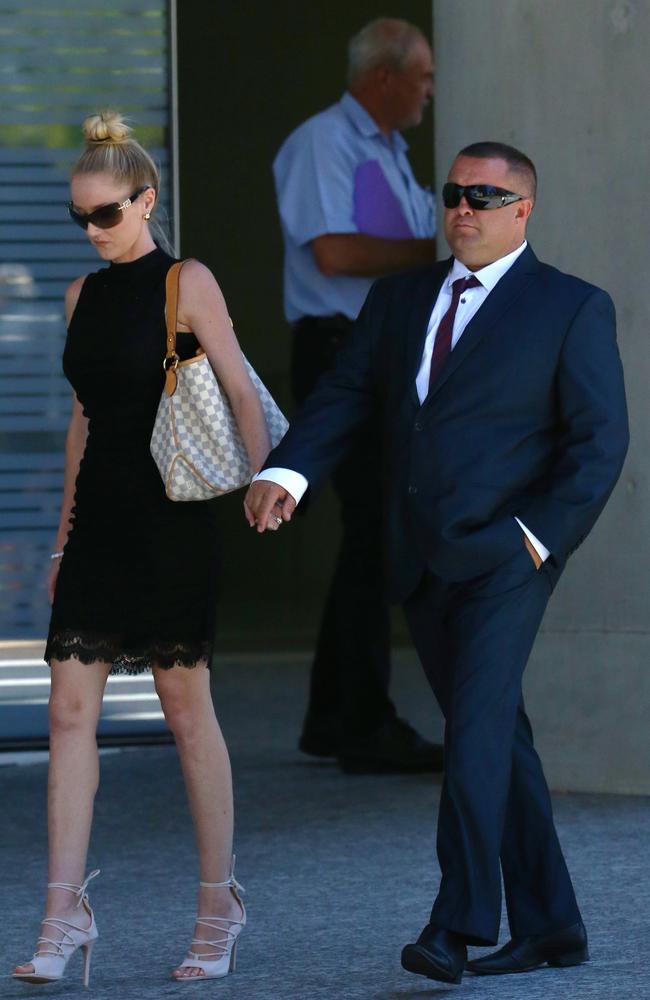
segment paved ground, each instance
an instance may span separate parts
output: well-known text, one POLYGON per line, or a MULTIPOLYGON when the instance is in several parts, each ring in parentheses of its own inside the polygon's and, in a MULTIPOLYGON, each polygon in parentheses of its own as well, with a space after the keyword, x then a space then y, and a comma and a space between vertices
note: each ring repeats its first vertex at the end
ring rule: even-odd
MULTIPOLYGON (((433 834, 439 786, 427 777, 344 777, 330 764, 311 763, 293 749, 305 691, 303 666, 227 661, 216 680, 222 719, 231 747, 237 791, 237 874, 247 889, 249 923, 241 942, 237 975, 192 988, 231 1000, 424 1000, 451 994, 467 1000, 642 1000, 650 995, 650 976, 644 958, 650 936, 650 799, 564 795, 555 799, 557 821, 590 932, 593 961, 584 967, 489 980, 466 977, 460 987, 445 987, 404 973, 399 964, 400 946, 418 933, 426 918, 437 880, 433 834)), ((89 868, 103 868, 92 894, 101 936, 96 949, 90 995, 107 1000, 168 997, 186 988, 167 980, 168 969, 183 955, 192 926, 196 871, 195 855, 174 748, 161 745, 104 754, 89 868)), ((45 763, 36 755, 24 767, 12 762, 0 768, 0 919, 0 970, 28 957, 37 932, 42 891, 46 879, 44 809, 45 763)), ((402 713, 433 733, 428 692, 407 661, 396 684, 402 713)), ((65 983, 43 988, 0 979, 0 997, 16 998, 41 994, 81 998, 80 957, 74 956, 65 983)))

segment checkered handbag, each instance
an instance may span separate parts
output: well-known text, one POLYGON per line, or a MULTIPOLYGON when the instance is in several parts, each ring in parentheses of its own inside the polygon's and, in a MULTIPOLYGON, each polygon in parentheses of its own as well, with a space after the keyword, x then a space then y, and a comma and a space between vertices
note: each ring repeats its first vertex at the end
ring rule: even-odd
MULTIPOLYGON (((187 361, 180 361, 175 349, 176 337, 179 275, 183 262, 178 262, 169 269, 166 282, 167 316, 167 351, 164 362, 165 384, 158 408, 151 440, 150 449, 165 485, 166 495, 173 501, 194 501, 210 499, 249 485, 252 474, 249 459, 228 399, 203 351, 187 361)), ((248 361, 244 358, 249 375, 259 394, 273 448, 279 443, 287 430, 288 422, 248 361)))

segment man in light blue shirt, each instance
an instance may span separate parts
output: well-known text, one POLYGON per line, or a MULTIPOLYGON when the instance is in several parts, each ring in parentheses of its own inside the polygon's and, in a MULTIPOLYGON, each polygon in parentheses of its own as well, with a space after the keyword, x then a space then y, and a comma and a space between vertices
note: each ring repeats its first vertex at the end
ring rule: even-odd
MULTIPOLYGON (((273 169, 285 249, 284 292, 286 317, 293 327, 292 388, 298 404, 307 396, 348 335, 375 277, 429 264, 435 260, 434 198, 414 179, 400 130, 418 125, 432 94, 432 58, 429 44, 418 28, 403 21, 382 18, 364 27, 349 44, 348 89, 340 101, 304 122, 287 138, 276 157, 273 169)), ((381 512, 375 508, 378 490, 372 489, 381 461, 376 433, 369 428, 361 435, 356 450, 336 472, 332 482, 341 504, 343 535, 339 558, 324 613, 312 671, 310 700, 300 744, 303 752, 336 757, 345 771, 392 770, 440 770, 442 749, 422 739, 408 724, 398 719, 388 693, 390 669, 389 614, 382 587, 382 563, 379 548, 381 512)))
POLYGON ((284 143, 274 162, 274 173, 285 246, 284 290, 286 318, 292 323, 306 315, 327 316, 339 313, 351 320, 356 319, 374 278, 381 274, 431 261, 431 242, 435 231, 433 195, 416 183, 406 153, 408 145, 395 128, 386 134, 357 97, 347 91, 339 102, 300 125, 284 143), (369 240, 336 241, 328 254, 326 236, 356 234, 373 238, 375 245, 369 240), (353 262, 345 251, 356 246, 359 259, 353 262))

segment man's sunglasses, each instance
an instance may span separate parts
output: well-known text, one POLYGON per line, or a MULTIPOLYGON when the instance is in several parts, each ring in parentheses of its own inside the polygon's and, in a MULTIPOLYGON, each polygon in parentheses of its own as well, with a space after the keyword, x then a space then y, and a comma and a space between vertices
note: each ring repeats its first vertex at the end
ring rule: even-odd
POLYGON ((121 222, 123 217, 122 213, 127 208, 151 185, 144 185, 132 194, 123 203, 112 203, 101 207, 88 214, 82 213, 75 210, 72 202, 68 202, 68 209, 71 219, 85 231, 90 223, 103 230, 113 228, 121 222))
POLYGON ((442 198, 445 208, 457 208, 463 195, 471 207, 477 210, 496 209, 523 199, 523 196, 502 188, 487 184, 475 184, 463 186, 450 182, 444 184, 442 191, 442 198))

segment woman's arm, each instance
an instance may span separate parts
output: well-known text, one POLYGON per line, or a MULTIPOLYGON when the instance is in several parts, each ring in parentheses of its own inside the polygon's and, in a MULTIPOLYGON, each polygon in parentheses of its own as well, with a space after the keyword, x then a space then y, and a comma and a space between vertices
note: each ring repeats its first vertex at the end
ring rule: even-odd
POLYGON ((248 375, 241 350, 233 329, 222 293, 210 270, 196 260, 189 260, 181 271, 179 290, 178 328, 192 331, 205 351, 216 374, 227 395, 248 454, 253 472, 259 471, 270 450, 270 439, 261 403, 257 392, 248 375))
MULTIPOLYGON (((63 498, 54 549, 57 553, 62 551, 66 543, 70 529, 70 519, 74 498, 75 486, 80 463, 86 444, 88 421, 76 396, 73 394, 72 412, 66 437, 63 498)), ((81 277, 71 284, 66 291, 65 300, 65 309, 66 325, 69 326, 85 278, 81 277)), ((48 579, 48 593, 51 602, 53 599, 60 562, 60 558, 53 559, 48 579)))

